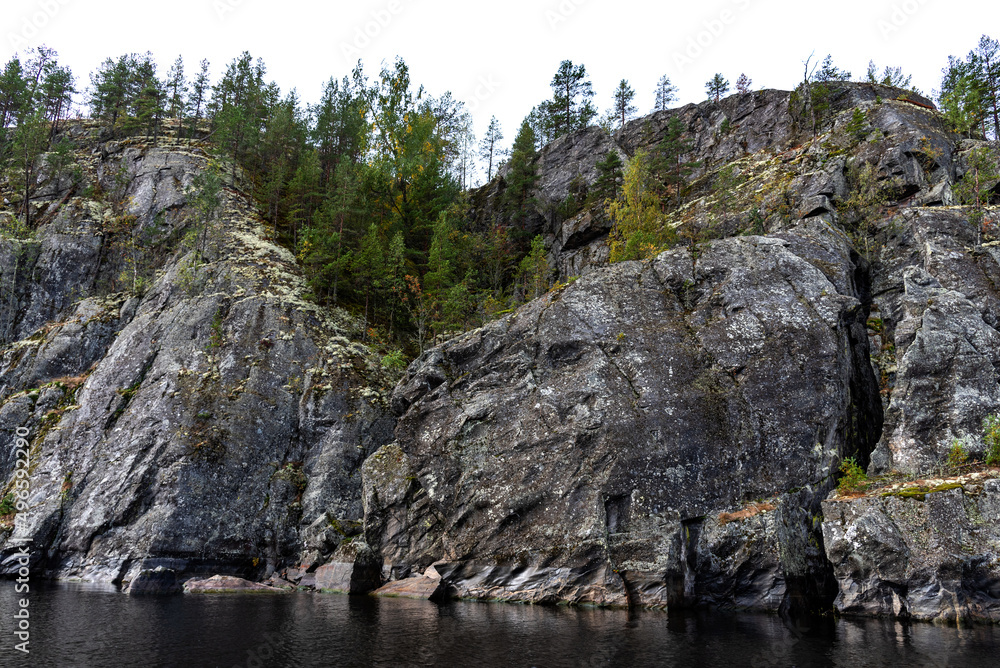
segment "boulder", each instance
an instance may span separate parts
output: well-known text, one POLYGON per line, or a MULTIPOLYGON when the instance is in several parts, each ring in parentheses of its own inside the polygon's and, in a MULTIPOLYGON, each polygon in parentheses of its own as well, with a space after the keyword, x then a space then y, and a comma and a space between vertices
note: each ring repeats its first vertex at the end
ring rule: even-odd
POLYGON ((315 573, 315 586, 316 590, 356 594, 366 594, 376 589, 382 584, 381 573, 382 563, 378 556, 363 540, 357 539, 342 542, 328 564, 319 567, 315 573))
POLYGON ((278 594, 285 593, 284 590, 232 576, 216 575, 206 579, 192 579, 184 583, 183 590, 185 594, 239 594, 243 593, 256 594, 278 594))

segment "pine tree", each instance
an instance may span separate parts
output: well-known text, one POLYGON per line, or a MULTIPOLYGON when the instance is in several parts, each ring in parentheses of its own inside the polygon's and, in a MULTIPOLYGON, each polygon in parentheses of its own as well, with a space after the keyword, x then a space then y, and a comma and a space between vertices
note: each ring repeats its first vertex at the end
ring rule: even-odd
POLYGON ((5 129, 13 125, 23 109, 28 102, 27 97, 28 88, 24 70, 19 59, 16 56, 7 62, 0 76, 0 129, 5 129))
POLYGON ((104 119, 110 123, 112 127, 116 126, 120 117, 127 113, 133 91, 130 84, 133 77, 136 64, 134 55, 125 55, 116 59, 107 58, 98 69, 91 74, 91 90, 89 104, 93 116, 104 119))
POLYGON ((667 76, 663 74, 656 86, 654 111, 662 111, 668 109, 671 103, 677 99, 677 87, 673 85, 667 76))
POLYGON ((182 119, 184 108, 184 99, 187 92, 187 83, 184 74, 184 70, 183 57, 179 55, 172 66, 168 73, 166 83, 168 115, 172 118, 182 119))
POLYGON ((852 74, 848 71, 839 69, 833 64, 832 55, 828 54, 821 63, 819 68, 814 77, 815 81, 823 83, 833 81, 850 81, 852 74))
POLYGON ((851 119, 844 127, 844 131, 855 139, 859 141, 864 138, 868 131, 867 120, 865 115, 860 108, 854 108, 851 119))
POLYGON ((599 174, 592 191, 595 199, 602 204, 611 199, 615 199, 618 195, 619 189, 619 183, 623 175, 623 164, 617 150, 611 149, 606 157, 595 164, 599 174))
POLYGON ((748 94, 751 90, 752 80, 745 75, 745 73, 741 73, 736 83, 736 88, 738 93, 743 94, 748 94))
POLYGON ((632 103, 635 97, 635 91, 629 85, 627 80, 622 79, 614 94, 614 112, 617 119, 620 120, 620 127, 623 128, 627 120, 633 116, 637 110, 636 106, 632 103))
POLYGON ((346 76, 340 81, 331 78, 325 85, 319 104, 311 110, 314 119, 311 138, 319 151, 323 185, 329 183, 335 171, 345 158, 352 163, 360 161, 366 148, 368 129, 367 104, 361 82, 362 75, 359 64, 352 79, 346 76))
POLYGON ((920 92, 911 86, 912 75, 904 75, 901 67, 896 67, 886 66, 880 75, 874 61, 870 60, 868 66, 866 74, 866 78, 869 83, 882 85, 911 90, 918 93, 920 92))
POLYGON ((210 65, 208 59, 203 59, 200 64, 199 72, 192 84, 186 105, 186 110, 191 120, 190 125, 192 136, 196 130, 198 123, 201 119, 203 109, 206 105, 207 95, 211 87, 208 73, 210 65))
POLYGON ((10 182, 16 186, 22 197, 22 206, 25 222, 25 227, 30 228, 31 222, 30 198, 37 171, 35 167, 38 158, 47 148, 49 144, 50 127, 45 118, 43 111, 40 107, 28 114, 22 116, 13 135, 10 182))
POLYGON ((266 115, 268 98, 275 93, 264 82, 265 67, 259 59, 255 65, 249 52, 245 52, 230 63, 225 74, 217 85, 213 94, 213 103, 218 108, 213 118, 219 144, 227 151, 231 160, 231 184, 236 185, 237 166, 241 164, 253 171, 254 166, 247 159, 251 150, 259 145, 262 127, 261 118, 266 115))
POLYGON ((550 115, 550 101, 544 101, 533 108, 526 118, 535 138, 535 148, 539 150, 554 139, 548 120, 550 115))
POLYGON ((523 222, 525 218, 525 209, 530 201, 530 195, 538 178, 537 174, 535 142, 534 132, 527 118, 522 124, 512 148, 512 154, 504 196, 504 209, 511 214, 513 220, 523 222))
POLYGON ((969 136, 980 128, 987 115, 987 108, 984 100, 985 92, 977 72, 976 63, 961 60, 952 56, 949 60, 949 66, 943 70, 944 75, 938 98, 938 103, 946 119, 955 131, 969 136))
POLYGON ((591 83, 584 65, 574 65, 570 60, 564 60, 550 83, 554 94, 547 108, 547 119, 553 139, 573 131, 586 127, 597 114, 591 101, 594 95, 591 83))
POLYGON ((490 121, 486 134, 480 143, 480 157, 487 162, 488 170, 487 181, 492 180, 492 174, 493 162, 499 150, 499 143, 503 138, 499 122, 494 115, 490 121))
POLYGON ((979 62, 978 74, 981 82, 981 89, 984 95, 985 106, 990 110, 993 120, 995 139, 1000 139, 1000 90, 1000 43, 984 34, 978 44, 975 53, 979 62))
POLYGON ((720 73, 716 73, 711 80, 706 83, 706 90, 710 98, 717 102, 729 91, 729 82, 720 73))
POLYGON ((54 136, 58 130, 58 122, 68 111, 72 101, 72 96, 76 91, 74 85, 74 76, 68 67, 53 66, 46 74, 40 89, 39 102, 44 110, 45 117, 52 122, 50 137, 54 136))
POLYGON ((991 149, 983 147, 971 150, 967 159, 966 170, 958 184, 954 188, 955 194, 961 203, 971 207, 970 222, 977 228, 977 242, 981 241, 981 236, 986 226, 985 205, 989 203, 989 199, 992 194, 991 188, 1000 178, 997 155, 991 149))
POLYGON ((685 130, 683 123, 677 116, 672 116, 669 121, 666 133, 650 158, 650 168, 652 172, 664 186, 663 199, 670 197, 679 205, 685 181, 694 169, 698 167, 700 163, 693 161, 684 161, 683 156, 690 151, 693 145, 693 141, 682 136, 685 130))

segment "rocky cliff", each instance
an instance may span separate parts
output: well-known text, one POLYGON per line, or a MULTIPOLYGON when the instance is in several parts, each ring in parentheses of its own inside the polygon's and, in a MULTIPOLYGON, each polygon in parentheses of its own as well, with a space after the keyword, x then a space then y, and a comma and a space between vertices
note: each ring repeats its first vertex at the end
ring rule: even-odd
MULTIPOLYGON (((413 364, 393 395, 392 408, 400 418, 393 442, 365 464, 367 541, 382 554, 390 578, 432 567, 444 591, 460 597, 663 606, 707 603, 762 609, 835 606, 841 612, 951 619, 995 619, 1000 575, 991 482, 941 481, 956 512, 937 511, 945 497, 917 493, 878 502, 880 491, 840 498, 833 492, 843 459, 852 457, 887 482, 943 470, 954 439, 983 460, 982 419, 998 411, 996 272, 991 209, 986 208, 986 237, 953 195, 972 150, 986 145, 952 135, 927 99, 886 87, 846 84, 833 90, 830 113, 813 133, 788 92, 764 91, 664 112, 632 123, 610 137, 595 128, 553 142, 539 155, 534 225, 545 237, 562 286, 517 313, 430 351, 413 364), (609 221, 593 208, 560 221, 557 204, 596 180, 595 164, 612 149, 628 155, 658 143, 672 117, 680 118, 695 163, 688 200, 673 222, 691 241, 650 261, 606 266, 609 221), (920 517, 919 531, 955 534, 956 524, 976 530, 977 541, 955 537, 948 551, 913 538, 911 517, 920 517), (881 195, 859 216, 859 194, 864 188, 881 195), (883 531, 872 542, 858 538, 867 521, 883 531)), ((490 212, 504 185, 501 177, 475 195, 476 215, 490 212)))
MULTIPOLYGON (((1000 270, 990 206, 980 227, 955 197, 973 151, 988 145, 953 135, 927 100, 887 87, 847 84, 835 87, 815 132, 791 93, 767 90, 654 114, 610 135, 591 127, 543 148, 528 226, 543 235, 560 282, 551 292, 506 316, 426 351, 395 385, 348 315, 306 302, 294 256, 271 241, 242 192, 225 188, 216 226, 201 228, 196 182, 208 159, 199 141, 107 142, 91 124, 72 125, 80 177, 44 173, 33 237, 2 239, 0 426, 10 442, 19 427, 31 433, 30 511, 7 517, 5 553, 17 539, 32 538, 34 567, 51 575, 130 583, 160 567, 181 578, 219 572, 361 593, 391 581, 394 592, 487 599, 665 607, 707 604, 767 610, 806 608, 933 619, 997 619, 1000 573, 995 482, 1000 472, 981 465, 951 470, 945 460, 957 439, 973 457, 984 457, 983 419, 1000 411, 998 308, 1000 270), (559 206, 596 182, 598 162, 611 150, 628 156, 663 139, 671 117, 680 119, 696 168, 670 221, 687 241, 647 261, 607 264, 610 222, 599 206, 559 206), (877 482, 850 495, 836 492, 842 461, 853 456, 877 482), (122 238, 142 239, 147 264, 122 238)), ((474 223, 503 222, 504 171, 472 197, 474 223)), ((0 469, 11 490, 14 456, 5 449, 0 469)))
MULTIPOLYGON (((168 138, 158 141, 103 141, 98 127, 85 122, 69 127, 79 171, 75 180, 43 172, 34 218, 41 222, 31 238, 0 241, 0 283, 4 285, 2 325, 6 343, 0 355, 0 425, 5 443, 13 444, 18 429, 31 444, 29 510, 7 518, 4 553, 12 553, 14 541, 31 539, 33 567, 56 577, 127 583, 144 570, 163 566, 180 574, 225 571, 261 576, 287 561, 317 560, 337 547, 336 520, 361 520, 361 462, 390 437, 393 423, 385 409, 389 381, 373 353, 358 342, 360 326, 342 313, 318 308, 302 298, 303 282, 290 252, 270 242, 245 196, 230 187, 220 191, 216 220, 201 230, 191 201, 195 176, 204 170, 209 158, 198 142, 168 138), (149 288, 116 293, 114 289, 145 277, 149 288)), ((3 448, 2 479, 13 482, 14 450, 3 448)))

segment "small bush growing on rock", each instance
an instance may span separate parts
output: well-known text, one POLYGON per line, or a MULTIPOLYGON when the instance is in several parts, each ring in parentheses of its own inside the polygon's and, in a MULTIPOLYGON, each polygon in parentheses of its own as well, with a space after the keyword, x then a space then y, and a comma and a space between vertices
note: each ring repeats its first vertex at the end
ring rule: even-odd
POLYGON ((988 466, 1000 466, 1000 415, 994 414, 986 417, 983 421, 983 441, 986 448, 985 461, 988 466))
POLYGON ((947 457, 947 465, 951 468, 959 468, 967 463, 969 459, 969 455, 961 440, 955 439, 952 444, 947 457))
POLYGON ((843 474, 838 485, 838 493, 844 494, 863 490, 867 486, 868 478, 863 468, 859 465, 854 457, 849 457, 844 460, 841 465, 839 470, 843 474))
POLYGON ((402 351, 397 349, 390 352, 386 355, 382 357, 381 362, 382 366, 388 369, 399 370, 406 369, 407 363, 405 356, 402 351))
POLYGON ((13 514, 16 509, 15 498, 13 493, 8 493, 0 502, 0 516, 5 516, 13 514))

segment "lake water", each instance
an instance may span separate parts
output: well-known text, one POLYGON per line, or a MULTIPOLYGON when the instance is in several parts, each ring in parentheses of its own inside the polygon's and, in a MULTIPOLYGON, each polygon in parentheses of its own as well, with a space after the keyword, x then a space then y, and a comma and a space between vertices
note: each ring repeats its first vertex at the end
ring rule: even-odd
POLYGON ((18 597, 11 582, 0 582, 0 611, 3 615, 0 666, 168 667, 231 666, 537 666, 727 666, 992 666, 1000 666, 1000 627, 978 626, 965 629, 888 621, 832 619, 785 621, 776 616, 743 613, 628 611, 456 602, 442 605, 420 601, 300 593, 283 596, 180 596, 165 598, 126 597, 112 590, 86 585, 49 585, 30 591, 31 653, 27 658, 13 650, 12 616, 18 597))

